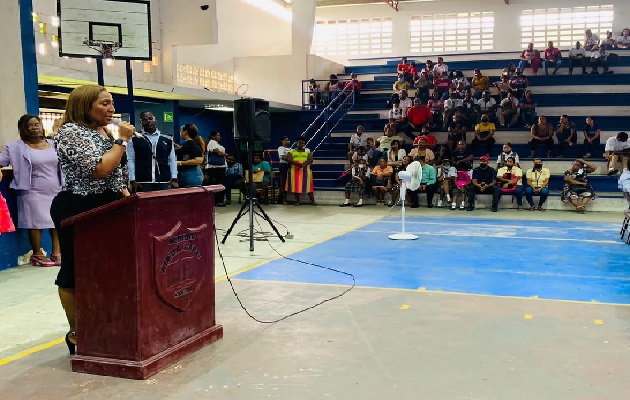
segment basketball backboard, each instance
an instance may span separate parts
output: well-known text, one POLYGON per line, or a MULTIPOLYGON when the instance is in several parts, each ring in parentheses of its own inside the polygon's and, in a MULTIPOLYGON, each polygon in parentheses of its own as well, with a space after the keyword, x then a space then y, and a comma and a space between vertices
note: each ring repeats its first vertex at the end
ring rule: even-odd
POLYGON ((60 23, 59 32, 59 55, 73 57, 98 57, 137 60, 152 60, 151 39, 150 1, 136 0, 57 0, 57 10, 60 23))

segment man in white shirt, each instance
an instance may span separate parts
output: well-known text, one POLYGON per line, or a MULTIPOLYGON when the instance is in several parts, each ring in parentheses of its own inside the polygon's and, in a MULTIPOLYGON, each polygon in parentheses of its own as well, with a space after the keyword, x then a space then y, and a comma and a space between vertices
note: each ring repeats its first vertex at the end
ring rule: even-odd
POLYGON ((622 30, 622 35, 617 39, 616 43, 616 47, 620 49, 626 49, 630 48, 630 28, 626 28, 622 30))
POLYGON ((497 104, 495 99, 490 96, 490 92, 491 91, 487 90, 483 92, 482 98, 477 101, 476 103, 479 108, 480 114, 487 114, 492 122, 497 122, 497 104))
POLYGON ((508 92, 507 97, 502 100, 500 104, 501 105, 500 118, 500 125, 503 127, 513 127, 518 121, 519 116, 518 109, 518 100, 512 96, 512 92, 508 92))
POLYGON ((628 142, 628 134, 625 132, 619 132, 615 137, 611 137, 606 141, 604 158, 608 159, 608 175, 614 175, 618 173, 616 165, 620 156, 622 160, 622 168, 627 164, 630 153, 630 142, 628 142))
POLYGON ((408 94, 406 90, 402 90, 400 94, 400 102, 399 106, 401 109, 404 115, 406 115, 409 108, 413 107, 413 103, 412 99, 408 97, 408 94))
POLYGON ((388 117, 389 123, 395 128, 395 132, 399 132, 400 128, 406 124, 406 113, 404 113, 400 107, 400 99, 394 99, 392 103, 392 109, 389 110, 388 117))
POLYGON ((443 62, 443 58, 438 56, 437 60, 437 64, 433 67, 433 71, 435 75, 435 76, 439 76, 442 73, 446 75, 448 74, 448 65, 443 62))
POLYGON ((582 74, 586 74, 586 53, 583 47, 581 47, 581 42, 577 41, 574 48, 569 51, 569 74, 572 75, 574 66, 580 66, 582 69, 582 74))
POLYGON ((595 34, 593 34, 591 30, 588 28, 585 32, 585 39, 584 48, 588 51, 595 51, 599 49, 599 36, 595 34))
POLYGON ((350 141, 348 147, 348 151, 347 158, 352 166, 352 157, 359 147, 362 147, 364 150, 367 146, 367 136, 363 134, 364 132, 364 126, 358 125, 356 129, 356 133, 351 136, 350 141))

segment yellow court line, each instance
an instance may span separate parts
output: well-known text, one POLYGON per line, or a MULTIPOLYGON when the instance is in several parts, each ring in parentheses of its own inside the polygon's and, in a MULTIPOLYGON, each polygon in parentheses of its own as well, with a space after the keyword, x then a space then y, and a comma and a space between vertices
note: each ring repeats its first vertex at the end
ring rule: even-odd
POLYGON ((65 342, 65 337, 63 338, 57 339, 44 344, 40 345, 34 347, 18 353, 14 355, 0 360, 0 365, 5 365, 9 363, 25 357, 32 354, 49 348, 59 344, 65 342))
MULTIPOLYGON (((64 342, 66 338, 62 338, 40 345, 39 345, 3 359, 0 359, 0 366, 1 366, 28 356, 32 354, 49 348, 64 342)), ((353 231, 366 225, 359 226, 361 227, 349 229, 333 235, 331 235, 319 241, 303 246, 284 255, 287 256, 304 250, 310 247, 320 244, 337 237, 353 231)), ((229 274, 230 277, 235 276, 279 259, 284 258, 278 255, 277 257, 256 264, 251 266, 245 267, 229 274)), ((227 275, 215 278, 215 282, 219 282, 227 279, 227 275)), ((366 224, 370 224, 373 222, 367 222, 366 224)))

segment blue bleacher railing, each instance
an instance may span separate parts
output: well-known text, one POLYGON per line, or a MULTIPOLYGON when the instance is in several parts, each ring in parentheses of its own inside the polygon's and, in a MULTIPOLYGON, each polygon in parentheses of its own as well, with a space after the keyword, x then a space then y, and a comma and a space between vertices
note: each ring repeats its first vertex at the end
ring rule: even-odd
POLYGON ((319 107, 324 107, 321 111, 309 126, 305 130, 302 135, 306 140, 306 145, 314 152, 319 148, 353 107, 355 103, 355 93, 352 91, 309 91, 309 80, 302 81, 304 98, 306 97, 306 103, 303 99, 303 108, 316 110, 319 107), (315 99, 314 103, 311 99, 315 99))

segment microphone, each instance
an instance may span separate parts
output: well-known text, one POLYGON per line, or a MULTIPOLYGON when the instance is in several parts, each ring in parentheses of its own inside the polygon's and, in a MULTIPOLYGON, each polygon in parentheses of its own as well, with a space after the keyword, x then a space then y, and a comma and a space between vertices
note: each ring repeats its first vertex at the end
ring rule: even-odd
POLYGON ((118 118, 113 118, 111 123, 116 126, 118 126, 120 124, 121 120, 118 118))

